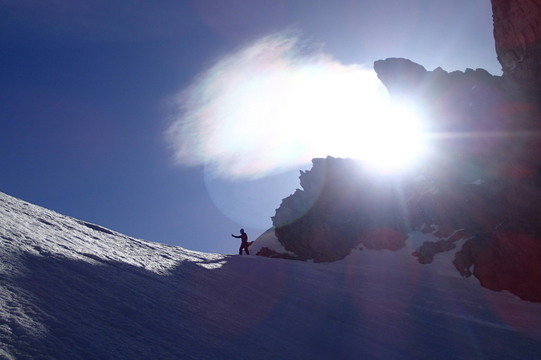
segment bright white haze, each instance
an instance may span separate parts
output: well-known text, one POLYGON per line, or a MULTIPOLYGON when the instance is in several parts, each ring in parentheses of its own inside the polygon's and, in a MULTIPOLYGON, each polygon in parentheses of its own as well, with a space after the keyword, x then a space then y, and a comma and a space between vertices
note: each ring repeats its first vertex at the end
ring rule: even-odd
POLYGON ((306 51, 298 38, 281 35, 273 35, 262 39, 220 60, 196 79, 177 99, 180 111, 169 128, 167 134, 179 163, 191 165, 205 165, 215 176, 225 178, 255 178, 297 167, 310 162, 312 158, 329 156, 359 158, 387 170, 408 165, 421 156, 424 149, 420 115, 410 106, 391 104, 386 90, 372 69, 356 65, 344 65, 318 51, 306 51))

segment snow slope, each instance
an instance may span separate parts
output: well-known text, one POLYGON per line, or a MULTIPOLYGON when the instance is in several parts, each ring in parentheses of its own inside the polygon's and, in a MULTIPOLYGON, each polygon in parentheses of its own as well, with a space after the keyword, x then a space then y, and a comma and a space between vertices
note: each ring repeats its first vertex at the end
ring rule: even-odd
POLYGON ((136 239, 32 205, 0 193, 0 359, 367 359, 533 359, 541 357, 541 304, 525 302, 507 293, 498 293, 481 288, 473 278, 460 279, 446 262, 438 259, 429 265, 419 265, 410 254, 413 245, 400 251, 356 251, 341 262, 320 264, 247 256, 229 256, 202 253, 136 239))

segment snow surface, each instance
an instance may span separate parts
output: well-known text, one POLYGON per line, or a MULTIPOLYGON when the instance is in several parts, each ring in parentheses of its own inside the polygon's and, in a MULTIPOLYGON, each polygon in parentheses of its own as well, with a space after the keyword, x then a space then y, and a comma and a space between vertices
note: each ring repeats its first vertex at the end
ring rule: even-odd
POLYGON ((450 253, 437 255, 433 264, 419 265, 410 253, 430 235, 413 234, 407 247, 399 251, 354 250, 346 259, 333 263, 315 263, 257 257, 207 254, 131 238, 108 229, 56 213, 0 193, 0 359, 535 359, 541 357, 541 304, 525 302, 505 292, 494 292, 480 287, 475 278, 461 279, 449 264, 450 253))
POLYGON ((274 233, 274 228, 270 228, 258 237, 254 242, 249 248, 251 254, 257 254, 261 249, 265 247, 278 253, 285 254, 289 254, 294 256, 295 254, 286 250, 280 242, 278 242, 276 237, 274 233))

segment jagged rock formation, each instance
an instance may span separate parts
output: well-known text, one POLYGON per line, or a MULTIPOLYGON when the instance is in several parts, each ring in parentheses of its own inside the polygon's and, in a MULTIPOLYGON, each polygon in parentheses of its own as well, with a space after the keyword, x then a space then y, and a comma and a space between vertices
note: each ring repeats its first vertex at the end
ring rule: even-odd
POLYGON ((361 244, 368 248, 400 248, 408 230, 421 229, 432 232, 440 240, 425 243, 412 254, 422 263, 430 263, 435 254, 455 249, 460 241, 465 241, 455 257, 454 264, 460 275, 477 277, 482 285, 492 290, 508 290, 525 300, 541 302, 541 186, 541 0, 493 0, 494 30, 497 54, 503 70, 503 76, 494 76, 482 69, 448 72, 440 68, 428 72, 423 66, 406 59, 391 58, 374 62, 374 69, 394 100, 414 102, 423 108, 433 137, 434 152, 420 179, 402 179, 401 199, 385 184, 375 185, 375 180, 365 175, 353 175, 351 160, 315 159, 313 170, 301 174, 302 189, 285 199, 273 219, 277 237, 284 247, 305 259, 332 261, 342 258, 354 247, 361 244), (380 204, 376 199, 386 191, 390 191, 380 204))
MULTIPOLYGON (((439 153, 463 163, 465 159, 468 166, 474 165, 477 171, 482 171, 486 176, 529 177, 535 175, 541 167, 541 138, 537 135, 541 130, 541 113, 530 93, 513 81, 500 77, 491 75, 483 69, 468 69, 464 72, 457 71, 449 73, 440 68, 428 72, 421 66, 406 59, 391 58, 374 62, 375 70, 393 98, 402 101, 407 100, 421 105, 427 114, 426 118, 430 121, 430 130, 438 139, 436 143, 439 153)), ((454 167, 453 172, 458 176, 464 176, 454 167)), ((462 172, 471 173, 469 168, 462 172)))
MULTIPOLYGON (((417 250, 412 253, 412 255, 418 258, 419 263, 423 264, 427 264, 432 262, 436 254, 452 250, 456 248, 456 242, 464 238, 466 234, 463 230, 455 231, 451 236, 435 241, 425 241, 417 250)), ((460 274, 466 277, 472 274, 468 272, 472 264, 464 265, 464 271, 460 274)), ((430 232, 430 227, 427 228, 425 223, 423 227, 424 232, 430 232)), ((434 235, 440 236, 443 234, 439 233, 434 235)))
POLYGON ((439 68, 431 72, 405 59, 389 59, 377 61, 373 66, 394 99, 415 101, 422 104, 430 115, 431 129, 437 137, 449 139, 437 141, 438 156, 443 163, 426 171, 427 178, 437 184, 438 192, 419 192, 410 204, 412 222, 437 225, 442 238, 439 242, 425 244, 413 254, 423 263, 430 262, 434 254, 455 247, 456 236, 453 242, 443 238, 458 229, 463 229, 463 237, 468 239, 456 256, 454 263, 458 271, 465 276, 475 275, 483 286, 495 290, 508 290, 529 301, 541 301, 541 272, 538 265, 541 258, 541 226, 538 220, 541 215, 541 112, 539 106, 541 83, 541 1, 493 0, 494 32, 498 57, 504 73, 502 77, 492 76, 482 69, 448 73, 439 68))
POLYGON ((300 259, 296 257, 285 253, 281 253, 271 249, 267 247, 262 247, 255 255, 260 256, 272 258, 278 258, 292 260, 298 260, 300 259))
POLYGON ((325 159, 313 159, 313 169, 301 173, 300 180, 303 190, 297 190, 294 194, 283 200, 273 219, 275 234, 286 250, 294 252, 302 260, 313 259, 317 261, 334 261, 344 258, 352 248, 360 244, 369 249, 398 249, 404 246, 405 230, 404 216, 400 201, 400 194, 391 181, 384 181, 370 176, 362 170, 362 165, 359 161, 350 159, 336 159, 329 157, 325 159))
POLYGON ((466 241, 461 250, 457 253, 453 263, 462 275, 467 277, 472 274, 470 267, 473 267, 473 275, 478 278, 482 286, 496 291, 507 290, 525 300, 541 302, 541 289, 539 285, 541 281, 541 243, 539 239, 520 232, 500 231, 489 233, 481 234, 466 241))
POLYGON ((493 17, 494 27, 494 35, 498 59, 501 65, 504 76, 533 85, 538 89, 541 82, 541 0, 492 0, 493 17))

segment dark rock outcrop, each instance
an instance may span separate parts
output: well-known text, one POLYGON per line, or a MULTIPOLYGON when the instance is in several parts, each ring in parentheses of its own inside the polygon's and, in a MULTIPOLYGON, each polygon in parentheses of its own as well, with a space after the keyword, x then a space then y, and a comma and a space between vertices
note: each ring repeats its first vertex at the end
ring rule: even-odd
POLYGON ((383 61, 376 61, 374 64, 374 68, 377 73, 379 78, 385 85, 390 84, 394 85, 391 87, 387 87, 389 93, 396 97, 407 95, 411 94, 412 91, 417 92, 422 91, 421 87, 426 79, 428 72, 424 67, 410 60, 401 58, 390 58, 383 61))
MULTIPOLYGON (((448 251, 456 248, 456 242, 464 238, 466 234, 463 230, 454 232, 451 236, 437 241, 425 241, 417 250, 412 253, 412 255, 418 258, 419 263, 423 264, 427 264, 432 262, 436 254, 448 251)), ((460 273, 464 276, 466 275, 460 273)))
POLYGON ((541 82, 541 0, 492 0, 495 45, 498 59, 502 67, 504 77, 508 77, 538 89, 541 82))
MULTIPOLYGON (((492 75, 481 69, 474 70, 468 69, 464 72, 457 71, 448 73, 440 68, 433 71, 421 71, 422 67, 404 59, 391 58, 374 62, 374 68, 394 100, 414 102, 423 108, 429 123, 429 127, 439 154, 463 164, 459 167, 453 165, 452 175, 460 177, 469 172, 472 165, 486 176, 529 177, 537 174, 541 168, 541 111, 532 93, 512 80, 492 75)), ((449 168, 444 173, 449 174, 449 168)))
POLYGON ((286 249, 295 253, 303 260, 332 261, 343 258, 355 247, 374 249, 398 249, 404 246, 405 234, 414 229, 429 231, 439 240, 426 242, 413 253, 420 263, 430 263, 436 254, 455 249, 460 240, 466 240, 453 261, 457 271, 465 277, 474 275, 484 287, 498 291, 507 290, 526 300, 541 302, 541 167, 541 0, 492 0, 496 49, 504 76, 494 76, 482 69, 448 72, 440 68, 430 71, 407 59, 391 58, 374 62, 374 69, 394 100, 414 103, 423 109, 434 153, 416 179, 401 178, 401 194, 396 193, 396 188, 359 170, 363 167, 351 160, 327 158, 314 160, 312 170, 301 173, 301 190, 284 200, 273 218, 276 236, 286 249))
POLYGON ((294 194, 283 200, 273 219, 276 237, 285 249, 296 254, 303 260, 312 259, 317 262, 338 260, 344 258, 352 249, 360 244, 369 249, 399 249, 405 245, 406 231, 404 215, 400 200, 401 195, 397 190, 393 179, 386 180, 372 176, 364 170, 362 162, 350 159, 337 159, 329 157, 325 159, 313 159, 313 169, 301 173, 300 180, 303 190, 297 190, 294 194))
POLYGON ((375 62, 375 69, 394 99, 411 101, 421 104, 430 116, 430 128, 433 132, 435 149, 431 164, 423 172, 432 187, 422 187, 412 194, 409 204, 410 223, 415 226, 432 225, 439 229, 439 241, 426 243, 413 253, 422 264, 431 262, 435 254, 455 248, 455 242, 445 238, 458 229, 464 229, 464 238, 471 237, 457 254, 454 265, 463 276, 475 275, 482 285, 493 290, 508 290, 526 300, 540 301, 539 272, 535 266, 514 266, 510 264, 538 264, 541 256, 541 176, 541 114, 537 99, 539 95, 531 81, 526 83, 510 75, 502 77, 493 76, 480 69, 449 73, 439 69, 423 73, 407 59, 388 59, 375 62), (395 76, 400 70, 413 74, 395 76))
POLYGON ((495 291, 507 290, 525 300, 537 302, 541 302, 541 243, 538 239, 525 234, 509 232, 498 232, 489 234, 481 234, 467 241, 460 251, 456 253, 453 263, 459 272, 464 276, 471 276, 473 266, 473 275, 478 278, 482 286, 495 291))
POLYGON ((433 164, 424 170, 426 178, 438 191, 422 188, 413 194, 409 206, 411 224, 416 226, 429 225, 438 229, 439 241, 426 243, 413 253, 421 263, 430 263, 435 254, 453 248, 457 239, 450 241, 446 236, 462 228, 464 237, 469 239, 457 253, 454 263, 458 271, 464 276, 476 275, 482 285, 493 290, 508 290, 526 300, 541 301, 541 273, 539 265, 541 256, 541 135, 541 0, 492 0, 496 51, 503 70, 503 77, 493 76, 481 69, 448 73, 439 68, 433 71, 428 71, 406 59, 389 59, 377 61, 374 68, 394 99, 412 101, 422 105, 429 115, 436 150, 433 164))
POLYGON ((260 256, 272 258, 278 258, 292 260, 298 260, 298 258, 289 254, 285 253, 280 253, 271 249, 267 247, 262 247, 255 255, 260 256))

